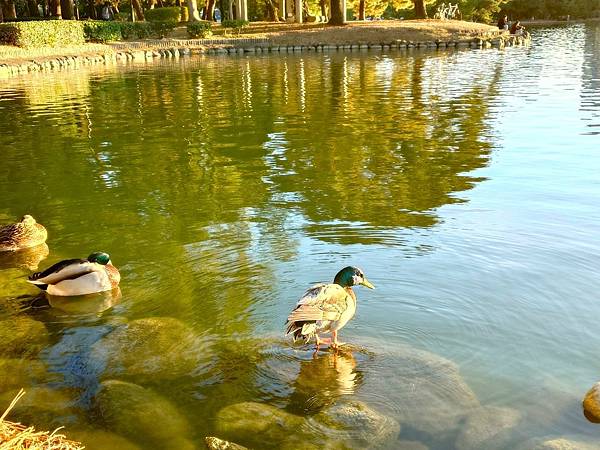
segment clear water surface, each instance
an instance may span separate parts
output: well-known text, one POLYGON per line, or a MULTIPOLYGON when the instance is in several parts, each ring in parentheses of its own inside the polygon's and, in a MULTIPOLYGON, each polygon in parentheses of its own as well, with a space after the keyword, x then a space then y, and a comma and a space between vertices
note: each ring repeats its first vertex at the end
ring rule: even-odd
POLYGON ((464 436, 480 410, 511 417, 499 444, 482 440, 479 448, 512 448, 528 438, 549 436, 598 441, 600 429, 583 418, 579 401, 600 375, 600 298, 600 26, 580 25, 535 30, 531 47, 500 50, 337 53, 194 58, 107 68, 89 68, 3 80, 0 89, 0 222, 7 223, 29 212, 47 227, 49 254, 38 267, 101 250, 109 252, 122 277, 120 292, 82 299, 44 301, 24 280, 45 253, 0 258, 1 334, 4 338, 0 387, 4 406, 20 386, 34 392, 32 404, 13 417, 45 427, 62 425, 88 440, 89 448, 123 445, 122 437, 144 448, 202 448, 204 435, 221 435, 255 448, 284 448, 288 437, 229 430, 218 411, 243 401, 267 404, 306 419, 296 443, 321 448, 332 443, 361 449, 361 425, 349 424, 346 441, 312 421, 333 405, 358 399, 403 427, 373 445, 402 449, 418 441, 432 449, 468 448, 464 436), (340 334, 352 346, 338 355, 292 344, 281 336, 286 316, 304 290, 313 283, 331 280, 340 267, 358 264, 378 289, 357 289, 359 312, 340 334), (141 385, 171 404, 188 424, 161 443, 143 433, 123 405, 116 408, 118 427, 104 417, 95 400, 98 383, 112 377, 141 385), (141 327, 145 350, 125 340, 105 349, 105 335, 145 319, 169 317, 195 337, 198 348, 176 334, 155 339, 141 327), (143 367, 107 373, 105 367, 114 359, 143 367), (177 363, 199 349, 206 363, 189 367, 177 363), (108 360, 98 362, 98 347, 108 360), (40 374, 29 374, 39 362, 40 374))

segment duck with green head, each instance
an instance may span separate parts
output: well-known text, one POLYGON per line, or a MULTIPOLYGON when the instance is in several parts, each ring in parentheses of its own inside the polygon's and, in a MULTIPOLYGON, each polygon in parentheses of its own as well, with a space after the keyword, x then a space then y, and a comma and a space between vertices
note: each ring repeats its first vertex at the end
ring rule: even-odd
POLYGON ((307 290, 297 303, 296 307, 288 316, 286 326, 286 335, 292 334, 294 341, 302 339, 307 343, 315 336, 317 348, 322 344, 330 344, 334 349, 343 344, 337 340, 339 332, 354 315, 356 311, 356 297, 351 286, 360 285, 373 289, 375 288, 366 278, 362 270, 355 267, 349 266, 342 269, 335 277, 333 283, 327 284, 318 284, 307 290), (319 333, 327 333, 331 332, 331 338, 319 338, 319 333))
POLYGON ((71 296, 91 294, 111 290, 117 287, 120 281, 120 275, 118 269, 112 265, 109 255, 103 252, 96 252, 89 255, 87 259, 72 259, 60 261, 43 271, 32 274, 28 281, 53 296, 71 296))

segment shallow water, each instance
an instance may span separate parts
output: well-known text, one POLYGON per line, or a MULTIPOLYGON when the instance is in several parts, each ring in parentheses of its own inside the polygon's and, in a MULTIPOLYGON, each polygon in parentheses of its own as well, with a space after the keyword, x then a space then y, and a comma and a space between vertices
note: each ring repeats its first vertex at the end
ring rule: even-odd
MULTIPOLYGON (((535 30, 532 47, 497 50, 338 53, 195 58, 115 68, 83 69, 7 80, 0 87, 0 222, 7 223, 28 212, 47 227, 49 255, 38 264, 42 269, 59 260, 106 250, 123 275, 119 293, 77 300, 36 299, 32 307, 15 315, 18 306, 28 307, 35 292, 22 281, 33 265, 2 256, 0 267, 3 327, 25 319, 45 324, 49 336, 27 335, 19 350, 4 348, 3 357, 36 359, 47 365, 47 376, 23 376, 24 387, 42 385, 67 397, 66 406, 49 415, 69 429, 109 430, 151 448, 124 420, 122 429, 104 422, 94 403, 99 380, 113 378, 136 382, 169 399, 190 423, 185 443, 201 448, 202 437, 221 431, 215 418, 220 408, 243 401, 264 402, 308 418, 342 400, 359 399, 402 424, 399 440, 418 440, 433 448, 454 448, 472 406, 465 393, 472 389, 481 405, 516 409, 522 416, 504 443, 513 446, 526 438, 550 435, 600 436, 600 429, 584 420, 578 401, 599 376, 598 271, 600 264, 600 27, 593 24, 535 30), (285 316, 310 284, 330 280, 342 266, 360 265, 377 290, 357 289, 359 312, 340 334, 343 340, 360 346, 337 356, 289 346, 281 337, 285 316), (180 337, 156 339, 160 351, 177 356, 151 377, 141 369, 110 372, 111 350, 106 362, 97 357, 102 337, 139 319, 168 316, 184 323, 204 353, 193 369, 179 362, 190 356, 180 337), (408 408, 428 421, 430 397, 445 399, 458 418, 443 429, 405 415, 408 408), (453 383, 438 375, 447 362, 422 363, 435 356, 405 356, 406 344, 457 363, 462 378, 453 383), (402 380, 425 380, 416 400, 402 380)), ((142 366, 156 363, 135 348, 128 356, 142 366)), ((301 438, 320 446, 323 430, 316 427, 301 438)), ((4 391, 17 388, 16 383, 0 383, 4 391)), ((393 439, 384 446, 402 447, 393 439)))

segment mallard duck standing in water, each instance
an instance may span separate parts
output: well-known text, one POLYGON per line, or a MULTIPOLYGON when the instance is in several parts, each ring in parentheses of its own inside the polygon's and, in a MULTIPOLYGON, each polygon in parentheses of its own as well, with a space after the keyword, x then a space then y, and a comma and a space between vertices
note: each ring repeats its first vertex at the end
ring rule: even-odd
POLYGON ((351 287, 355 285, 362 285, 374 290, 373 285, 366 279, 362 270, 355 267, 349 266, 342 269, 335 277, 333 283, 316 285, 307 290, 288 317, 286 325, 286 335, 292 334, 295 341, 303 338, 307 344, 314 335, 317 347, 321 344, 330 344, 334 349, 343 344, 337 340, 339 330, 354 316, 356 309, 356 296, 351 287), (330 331, 332 338, 320 338, 318 333, 325 333, 330 331))
POLYGON ((30 215, 24 215, 20 222, 13 224, 0 227, 0 252, 9 251, 14 251, 39 245, 44 243, 47 238, 47 231, 44 226, 40 224, 30 215))
POLYGON ((60 261, 42 272, 38 272, 31 275, 28 281, 51 295, 60 296, 71 296, 91 294, 111 290, 117 287, 120 281, 120 275, 118 269, 112 265, 109 255, 103 252, 94 252, 86 259, 72 259, 60 261))

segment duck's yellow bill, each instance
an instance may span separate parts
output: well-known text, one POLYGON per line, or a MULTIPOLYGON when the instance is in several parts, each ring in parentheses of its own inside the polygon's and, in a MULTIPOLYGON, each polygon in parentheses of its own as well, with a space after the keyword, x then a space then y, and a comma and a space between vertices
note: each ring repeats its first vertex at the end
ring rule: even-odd
POLYGON ((363 280, 360 284, 366 287, 371 289, 375 289, 375 286, 369 282, 366 278, 363 278, 363 280))

